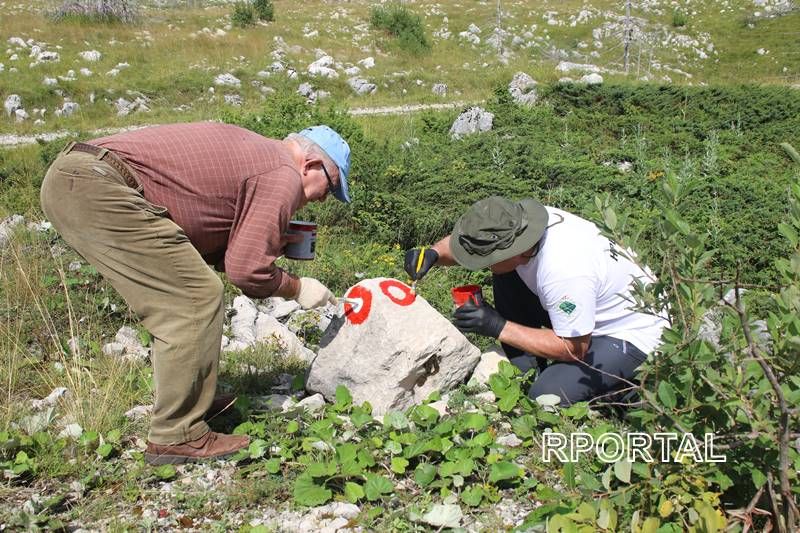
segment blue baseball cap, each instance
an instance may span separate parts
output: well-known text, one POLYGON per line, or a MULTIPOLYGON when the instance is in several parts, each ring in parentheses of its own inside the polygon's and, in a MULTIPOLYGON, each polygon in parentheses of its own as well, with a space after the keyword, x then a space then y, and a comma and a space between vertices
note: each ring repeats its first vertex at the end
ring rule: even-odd
POLYGON ((346 141, 337 133, 332 129, 324 124, 307 128, 299 132, 299 135, 304 136, 318 145, 333 161, 337 166, 339 170, 339 184, 333 191, 334 197, 343 202, 350 202, 349 191, 347 179, 350 168, 350 148, 346 141))

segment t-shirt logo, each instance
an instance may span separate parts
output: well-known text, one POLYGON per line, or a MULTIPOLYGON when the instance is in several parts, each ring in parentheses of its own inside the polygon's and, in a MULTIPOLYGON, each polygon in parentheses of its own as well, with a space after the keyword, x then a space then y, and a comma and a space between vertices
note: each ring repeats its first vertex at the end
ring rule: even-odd
POLYGON ((559 304, 558 308, 567 315, 571 315, 572 312, 576 309, 576 305, 572 302, 568 300, 564 300, 559 304))

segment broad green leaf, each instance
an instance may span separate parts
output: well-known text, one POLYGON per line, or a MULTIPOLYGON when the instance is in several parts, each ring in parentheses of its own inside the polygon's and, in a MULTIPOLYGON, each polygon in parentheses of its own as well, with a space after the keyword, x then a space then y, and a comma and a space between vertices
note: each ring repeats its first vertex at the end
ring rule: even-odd
POLYGON ((496 483, 500 481, 512 479, 518 477, 522 472, 519 466, 507 461, 501 461, 490 466, 489 482, 496 483))
POLYGON ((431 509, 421 517, 422 521, 433 526, 441 528, 446 527, 451 528, 455 528, 459 527, 463 516, 461 509, 458 505, 450 504, 435 504, 431 509))
POLYGON ((630 483, 632 463, 625 459, 620 460, 613 464, 614 470, 614 474, 616 478, 624 483, 630 483))
POLYGON ((759 489, 766 483, 767 477, 759 470, 754 467, 751 471, 751 478, 755 487, 759 489))
POLYGON ((650 517, 645 520, 641 528, 641 533, 656 533, 660 524, 660 520, 654 517, 650 517))
POLYGON ((404 473, 409 463, 407 459, 400 457, 393 457, 391 460, 391 470, 396 473, 400 474, 404 473))
POLYGON ((306 473, 301 475, 296 479, 293 492, 294 499, 299 505, 310 506, 316 506, 324 504, 332 498, 332 492, 323 486, 315 483, 311 475, 306 473))
POLYGON ((510 389, 504 394, 500 398, 497 402, 498 409, 502 412, 510 412, 517 404, 521 396, 519 389, 510 389))
POLYGON ((352 403, 352 397, 349 391, 346 386, 340 384, 336 387, 335 394, 336 402, 336 406, 341 409, 349 407, 352 403))
POLYGON ((374 501, 380 499, 381 495, 391 493, 394 491, 394 486, 390 480, 384 476, 368 473, 366 476, 367 480, 364 487, 366 496, 369 501, 374 501))
POLYGON ((354 411, 350 415, 351 422, 353 423, 356 428, 360 428, 373 421, 372 415, 361 411, 354 411))
POLYGON ((268 473, 273 474, 277 474, 280 470, 281 462, 279 458, 271 458, 265 462, 265 468, 268 473))
POLYGON ((408 420, 404 414, 400 412, 389 412, 384 415, 383 424, 384 422, 384 427, 391 427, 395 429, 400 430, 407 428, 409 424, 408 420))
POLYGON ((485 492, 481 486, 477 485, 474 485, 464 490, 461 494, 461 500, 467 505, 471 507, 475 507, 479 506, 484 496, 485 492))
POLYGON ((363 487, 357 483, 349 481, 345 483, 344 494, 348 501, 352 503, 356 503, 360 499, 364 498, 365 494, 363 487))
POLYGON ((260 458, 264 456, 268 448, 267 442, 261 439, 256 439, 250 443, 248 450, 248 454, 250 458, 255 459, 260 458))
POLYGON ((299 424, 296 420, 292 420, 287 423, 286 428, 286 433, 291 434, 292 434, 296 433, 299 429, 299 424))
POLYGON ((460 431, 470 430, 481 431, 488 426, 488 419, 481 413, 464 413, 459 419, 459 427, 460 431))
POLYGON ((154 475, 160 479, 165 481, 172 479, 176 477, 177 473, 175 466, 170 464, 167 464, 156 467, 153 471, 154 475))
POLYGON ((436 475, 436 467, 428 463, 420 463, 416 468, 414 473, 415 481, 422 487, 426 487, 432 482, 436 475))
POLYGON ((340 462, 354 461, 356 459, 358 448, 355 444, 351 443, 343 443, 336 446, 336 453, 337 457, 340 462))
POLYGON ((664 499, 659 506, 659 514, 662 518, 666 518, 672 513, 673 509, 673 505, 672 501, 668 499, 664 499))
POLYGON ((512 421, 512 428, 515 434, 524 439, 533 436, 537 426, 536 418, 532 415, 524 415, 513 420, 512 421))
POLYGON ((426 427, 430 427, 438 421, 440 415, 437 410, 427 405, 417 405, 412 411, 410 417, 412 421, 421 426, 426 427))
POLYGON ((113 447, 111 443, 106 443, 101 445, 97 449, 97 453, 101 458, 105 459, 109 457, 113 452, 113 447))
POLYGON ((662 381, 659 385, 657 391, 658 397, 661 403, 667 408, 672 409, 676 406, 677 402, 676 393, 674 387, 666 381, 662 381))

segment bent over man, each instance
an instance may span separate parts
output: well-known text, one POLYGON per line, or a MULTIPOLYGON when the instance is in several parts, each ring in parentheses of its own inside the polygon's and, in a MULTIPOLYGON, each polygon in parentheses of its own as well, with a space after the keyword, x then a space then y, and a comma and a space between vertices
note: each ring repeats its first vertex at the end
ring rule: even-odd
POLYGON ((658 345, 666 320, 662 317, 631 310, 631 284, 635 278, 649 283, 653 278, 624 254, 590 222, 562 210, 544 206, 532 197, 518 202, 498 197, 491 197, 475 203, 458 219, 451 234, 423 252, 421 268, 415 272, 421 250, 406 251, 405 268, 413 279, 419 279, 434 265, 461 265, 473 271, 489 267, 492 273, 496 310, 487 303, 478 306, 468 302, 454 312, 454 323, 462 332, 473 332, 499 339, 509 356, 534 355, 540 371, 528 394, 533 398, 547 393, 558 395, 563 405, 590 400, 625 388, 634 377, 635 370, 658 345))
POLYGON ((248 437, 213 433, 204 420, 215 396, 224 315, 222 282, 209 265, 227 273, 229 280, 250 297, 279 296, 296 300, 305 309, 336 302, 332 292, 316 279, 296 277, 273 265, 287 243, 296 240, 285 233, 293 213, 311 201, 324 201, 329 193, 344 202, 349 202, 347 177, 350 164, 350 146, 327 125, 308 128, 281 141, 269 139, 237 126, 209 122, 157 126, 67 145, 46 173, 41 192, 42 209, 63 238, 110 282, 153 335, 152 359, 155 390, 155 399, 145 458, 151 464, 180 463, 209 458, 223 458, 248 445, 248 437))

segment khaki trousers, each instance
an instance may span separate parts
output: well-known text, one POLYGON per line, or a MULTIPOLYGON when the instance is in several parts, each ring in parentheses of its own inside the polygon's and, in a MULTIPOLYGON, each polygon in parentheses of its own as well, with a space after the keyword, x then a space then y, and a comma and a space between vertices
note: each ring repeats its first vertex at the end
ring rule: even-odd
POLYGON ((210 430, 203 418, 215 395, 223 320, 223 286, 221 280, 203 260, 181 228, 169 219, 165 208, 149 203, 136 189, 129 187, 120 172, 98 156, 70 150, 69 146, 58 157, 46 174, 41 191, 41 205, 49 220, 66 241, 104 276, 127 302, 153 337, 152 359, 155 388, 155 401, 148 439, 155 444, 169 445, 197 439, 210 430))

